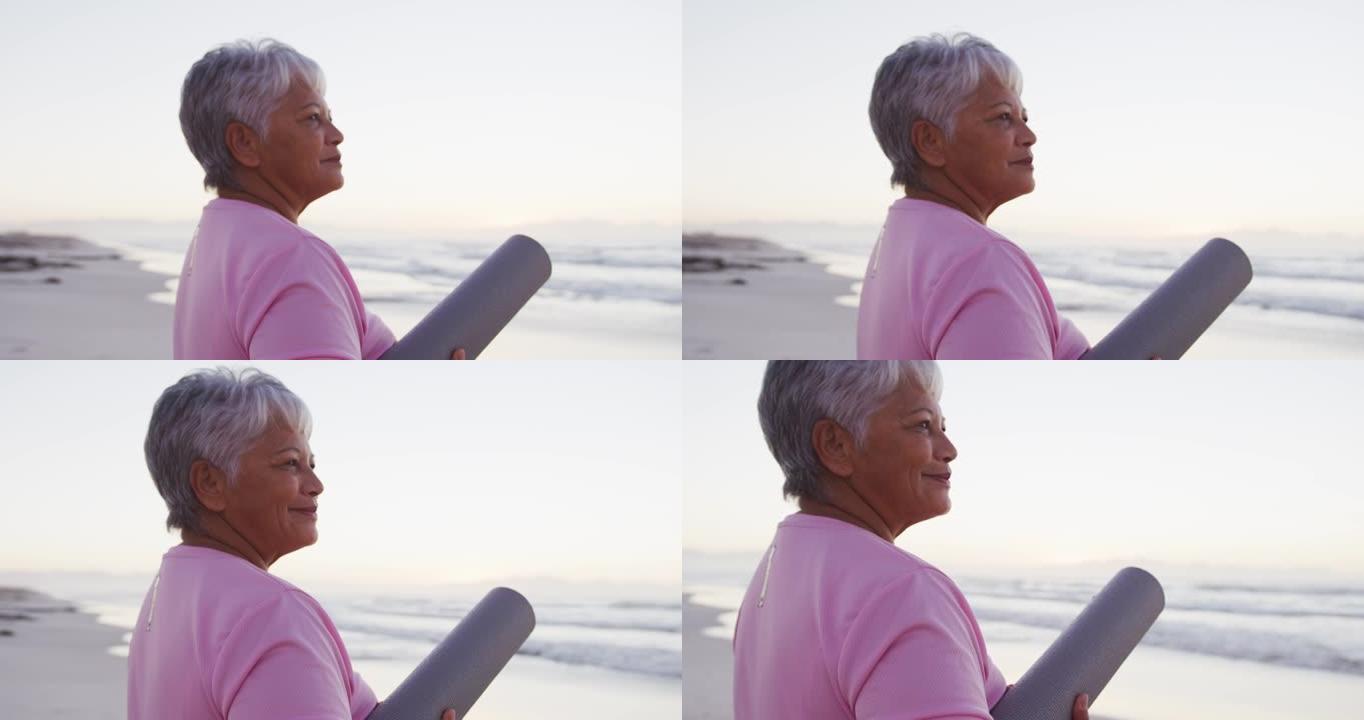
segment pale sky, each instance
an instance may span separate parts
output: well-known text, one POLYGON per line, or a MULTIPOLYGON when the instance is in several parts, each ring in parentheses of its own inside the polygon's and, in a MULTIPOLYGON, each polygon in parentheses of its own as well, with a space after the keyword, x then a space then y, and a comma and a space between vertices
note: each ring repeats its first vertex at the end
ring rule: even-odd
POLYGON ((187 148, 178 124, 179 91, 186 71, 211 47, 240 38, 276 37, 317 61, 327 76, 327 99, 343 134, 346 186, 309 207, 305 222, 427 231, 581 220, 677 225, 680 213, 681 5, 675 0, 508 1, 276 2, 246 0, 225 4, 135 1, 123 3, 16 3, 6 7, 0 34, 0 227, 43 221, 101 219, 194 220, 207 198, 200 169, 187 148))
POLYGON ((890 168, 870 129, 866 108, 875 71, 886 54, 918 35, 966 31, 984 37, 1016 60, 1024 75, 1023 101, 1035 132, 1036 191, 1003 206, 989 222, 1012 230, 1096 237, 1107 235, 1227 234, 1252 229, 1364 235, 1364 206, 1359 200, 1364 149, 1357 130, 1364 106, 1357 75, 1364 62, 1364 9, 1346 0, 1156 0, 1140 3, 1098 3, 1087 0, 944 2, 868 0, 852 3, 823 2, 687 0, 684 9, 684 224, 688 229, 738 222, 821 221, 879 225, 896 193, 888 184, 890 168))
MULTIPOLYGON (((1358 462, 1358 410, 1364 403, 1358 363, 1055 363, 958 361, 943 364, 945 387, 941 405, 958 458, 953 464, 951 512, 907 529, 897 544, 947 568, 988 571, 1118 560, 1245 569, 1297 569, 1364 578, 1364 492, 1358 462)), ((685 369, 685 447, 684 546, 690 550, 762 552, 781 518, 797 509, 781 497, 782 477, 764 442, 755 409, 763 362, 687 362, 685 369)))
MULTIPOLYGON (((680 577, 680 365, 675 362, 389 364, 255 363, 278 377, 308 404, 315 420, 311 444, 325 488, 319 499, 319 542, 283 558, 272 570, 308 582, 422 584, 500 582, 531 578, 676 586, 680 577)), ((147 472, 141 448, 152 405, 164 389, 201 363, 92 361, 86 362, 7 363, 0 379, 0 571, 93 571, 152 574, 163 551, 179 541, 164 529, 165 507, 147 472)))

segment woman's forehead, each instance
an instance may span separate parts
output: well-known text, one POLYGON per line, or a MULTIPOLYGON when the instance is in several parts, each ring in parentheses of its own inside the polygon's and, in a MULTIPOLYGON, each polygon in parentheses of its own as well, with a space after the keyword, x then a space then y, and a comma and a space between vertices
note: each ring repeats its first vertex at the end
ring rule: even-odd
POLYGON ((907 380, 898 385, 886 401, 884 408, 894 413, 910 413, 921 410, 926 410, 939 415, 941 411, 937 400, 932 394, 915 382, 907 380))
POLYGON ((282 418, 274 417, 254 444, 254 449, 270 452, 276 452, 291 446, 301 450, 308 450, 308 438, 302 429, 294 426, 282 418))
POLYGON ((311 104, 315 104, 326 109, 326 102, 324 96, 306 80, 299 76, 295 76, 281 103, 281 108, 292 112, 299 110, 311 104))
POLYGON ((970 100, 970 105, 978 107, 991 107, 998 104, 1006 104, 1012 107, 1022 107, 1021 97, 999 79, 994 73, 985 73, 970 100))

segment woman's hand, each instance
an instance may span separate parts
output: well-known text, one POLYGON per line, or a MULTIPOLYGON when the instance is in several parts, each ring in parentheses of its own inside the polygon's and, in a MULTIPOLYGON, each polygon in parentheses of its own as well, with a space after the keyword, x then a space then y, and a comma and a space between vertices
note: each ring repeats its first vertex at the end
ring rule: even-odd
MULTIPOLYGON (((452 360, 462 360, 466 359, 466 351, 462 348, 456 348, 453 352, 450 358, 452 360)), ((449 719, 443 718, 441 720, 447 720, 449 719)))
MULTIPOLYGON (((1086 694, 1079 694, 1076 698, 1072 711, 1072 720, 1089 720, 1088 707, 1088 698, 1086 694)), ((449 718, 443 718, 443 720, 453 720, 453 715, 449 718)))
MULTIPOLYGON (((453 709, 446 709, 441 718, 441 720, 457 720, 455 712, 453 709)), ((460 350, 456 351, 461 353, 464 351, 460 350)), ((451 358, 454 359, 463 359, 461 358, 451 358)), ((1087 716, 1086 714, 1085 720, 1087 720, 1087 716)))

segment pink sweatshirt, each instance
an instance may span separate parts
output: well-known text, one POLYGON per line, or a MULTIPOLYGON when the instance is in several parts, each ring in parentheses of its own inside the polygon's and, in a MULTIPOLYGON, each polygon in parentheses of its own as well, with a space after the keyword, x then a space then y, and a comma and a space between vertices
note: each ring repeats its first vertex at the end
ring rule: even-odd
POLYGON ((926 720, 932 718, 970 718, 990 720, 989 710, 1005 692, 1006 682, 989 657, 979 626, 964 596, 946 574, 864 529, 830 518, 794 513, 779 524, 773 545, 758 568, 741 605, 734 641, 734 720, 788 720, 794 718, 877 720, 926 720))
POLYGON ((364 720, 377 704, 376 695, 353 669, 342 640, 326 612, 311 596, 242 559, 213 549, 180 545, 165 553, 157 578, 145 599, 132 635, 128 664, 128 720, 279 720, 364 720))
POLYGON ((1076 359, 1090 348, 1087 341, 1072 323, 1059 315, 1042 277, 1024 251, 1006 238, 959 211, 937 203, 904 197, 892 204, 866 272, 858 311, 858 359, 1076 359))
POLYGON ((248 202, 218 198, 207 204, 185 259, 177 292, 173 337, 174 359, 375 359, 395 343, 394 335, 376 315, 367 312, 351 273, 335 250, 321 239, 273 211, 248 202))

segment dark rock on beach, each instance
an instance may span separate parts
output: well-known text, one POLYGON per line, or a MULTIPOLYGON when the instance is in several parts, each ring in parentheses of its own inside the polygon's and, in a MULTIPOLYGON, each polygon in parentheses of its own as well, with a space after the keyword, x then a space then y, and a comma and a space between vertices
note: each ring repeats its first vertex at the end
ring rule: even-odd
POLYGON ((807 261, 803 255, 761 238, 723 235, 712 233, 692 233, 683 235, 683 249, 682 268, 684 273, 707 273, 744 270, 764 270, 771 263, 800 262, 807 261))

